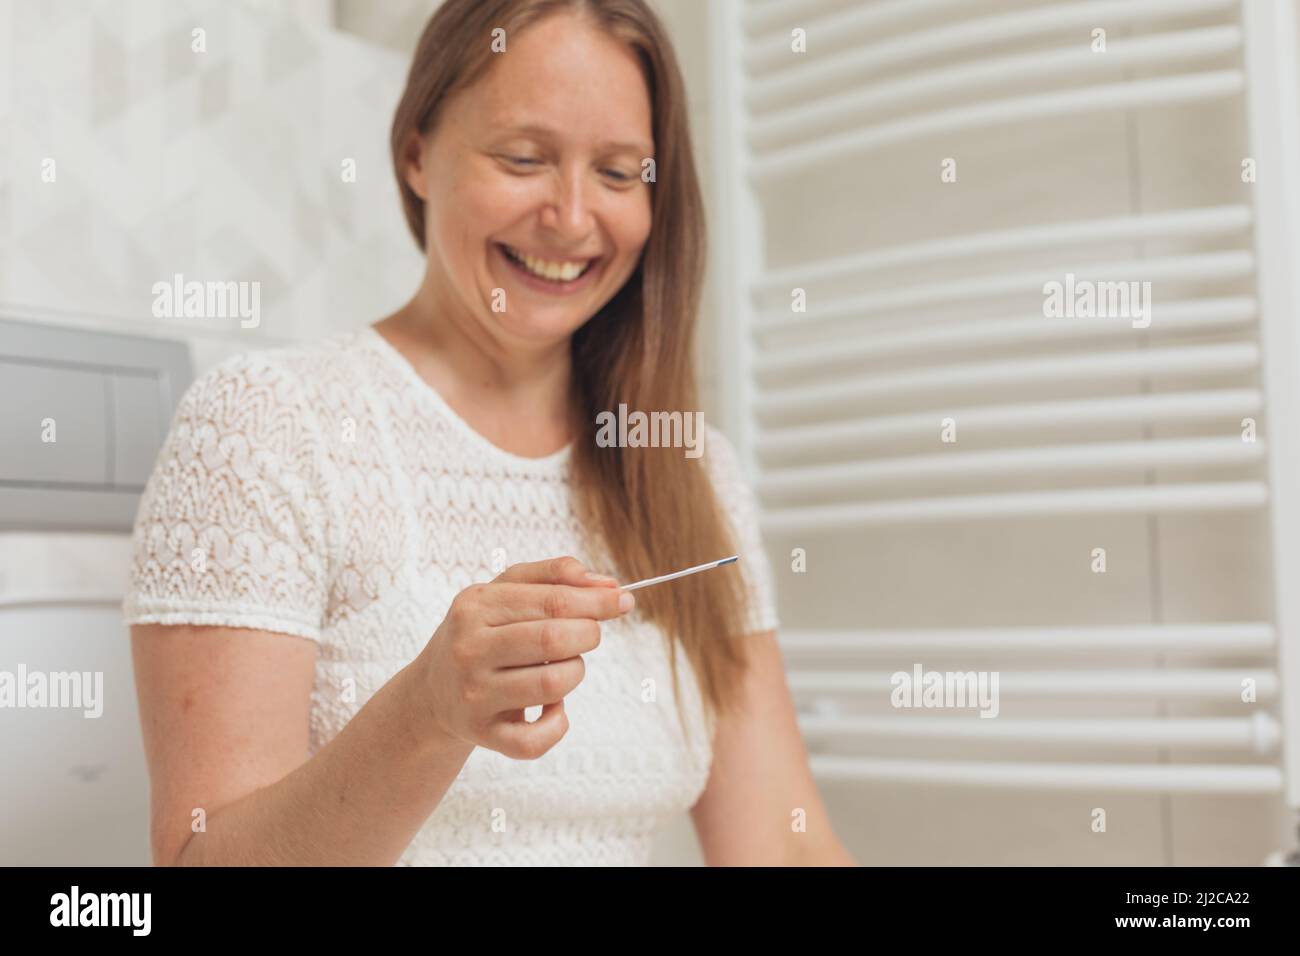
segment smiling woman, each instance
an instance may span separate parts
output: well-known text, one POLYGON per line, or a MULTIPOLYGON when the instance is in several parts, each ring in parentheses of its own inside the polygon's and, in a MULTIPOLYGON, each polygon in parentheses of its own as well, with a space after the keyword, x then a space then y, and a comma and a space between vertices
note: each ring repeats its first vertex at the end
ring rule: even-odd
POLYGON ((596 441, 595 422, 616 410, 696 409, 693 339, 704 257, 704 223, 678 68, 660 23, 642 0, 447 0, 422 34, 392 129, 393 158, 407 220, 427 263, 422 284, 406 307, 366 328, 318 342, 234 357, 201 377, 184 397, 139 510, 128 604, 152 783, 155 859, 167 863, 644 864, 660 822, 690 808, 708 863, 846 862, 813 785, 777 649, 775 601, 751 495, 729 442, 710 430, 699 461, 668 448, 596 441), (617 586, 732 553, 741 561, 635 593, 617 586))
MULTIPOLYGON (((604 27, 594 13, 568 3, 482 4, 458 20, 434 18, 417 48, 406 92, 395 114, 391 145, 408 223, 427 257, 433 294, 459 293, 494 311, 495 335, 554 348, 557 336, 571 336, 608 303, 636 272, 651 231, 655 201, 663 202, 640 177, 641 161, 655 158, 656 129, 647 85, 649 52, 612 38, 607 29, 628 23, 606 5, 604 27), (473 41, 495 35, 504 38, 500 45, 473 41)), ((688 215, 699 218, 699 199, 687 142, 671 152, 684 179, 677 204, 696 204, 688 215)))

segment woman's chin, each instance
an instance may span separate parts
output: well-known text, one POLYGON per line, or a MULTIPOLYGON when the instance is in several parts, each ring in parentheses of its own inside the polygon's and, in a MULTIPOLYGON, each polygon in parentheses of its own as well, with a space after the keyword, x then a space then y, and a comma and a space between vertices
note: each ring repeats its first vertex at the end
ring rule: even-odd
POLYGON ((539 308, 531 306, 521 306, 512 311, 492 312, 492 318, 507 335, 514 340, 540 346, 554 345, 568 340, 591 316, 581 312, 576 312, 571 308, 539 308))

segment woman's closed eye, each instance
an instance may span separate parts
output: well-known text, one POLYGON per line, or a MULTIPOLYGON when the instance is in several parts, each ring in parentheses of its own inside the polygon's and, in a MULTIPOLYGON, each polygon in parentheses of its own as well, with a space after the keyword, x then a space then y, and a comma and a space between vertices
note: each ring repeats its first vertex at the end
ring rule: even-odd
POLYGON ((500 157, 512 164, 523 166, 540 165, 542 160, 532 157, 506 155, 500 157))
MULTIPOLYGON (((501 154, 500 158, 510 165, 520 168, 532 168, 544 164, 545 160, 534 157, 501 154)), ((634 182, 637 178, 635 174, 612 168, 601 169, 601 173, 616 183, 625 184, 634 182)))

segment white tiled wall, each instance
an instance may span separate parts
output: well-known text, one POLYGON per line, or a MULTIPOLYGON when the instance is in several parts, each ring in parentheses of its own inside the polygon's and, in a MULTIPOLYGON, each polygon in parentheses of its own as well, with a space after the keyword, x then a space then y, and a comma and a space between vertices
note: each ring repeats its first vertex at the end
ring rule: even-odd
POLYGON ((7 1, 0 5, 0 150, 0 310, 8 315, 190 339, 200 370, 230 352, 366 323, 404 302, 420 276, 421 260, 404 227, 387 153, 387 130, 407 65, 401 55, 320 25, 319 4, 295 7, 249 0, 59 0, 37 3, 7 1), (153 318, 153 285, 180 273, 186 280, 258 282, 261 296, 261 326, 245 330, 237 320, 153 318), (344 182, 344 162, 355 161, 356 182, 344 182), (205 52, 194 50, 197 30, 204 31, 205 52))
MULTIPOLYGON (((327 0, 303 0, 290 6, 265 0, 0 0, 0 316, 188 340, 198 373, 231 353, 357 326, 398 307, 417 285, 423 263, 404 225, 388 157, 387 129, 407 68, 403 55, 330 28, 327 0), (179 273, 187 280, 258 282, 262 299, 259 327, 243 329, 238 319, 155 318, 153 285, 179 273), (344 160, 355 160, 355 183, 342 178, 344 160), (205 52, 195 52, 195 30, 204 30, 205 52)), ((7 595, 102 595, 120 590, 125 570, 126 536, 0 534, 0 584, 7 595)))

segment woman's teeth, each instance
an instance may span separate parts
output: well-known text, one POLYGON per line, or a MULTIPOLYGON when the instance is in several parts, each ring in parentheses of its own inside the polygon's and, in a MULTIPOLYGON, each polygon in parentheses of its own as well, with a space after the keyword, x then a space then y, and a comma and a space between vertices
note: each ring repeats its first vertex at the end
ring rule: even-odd
POLYGON ((555 261, 536 258, 502 243, 502 247, 510 258, 536 276, 558 282, 568 282, 580 277, 590 266, 594 260, 576 261, 555 261))

